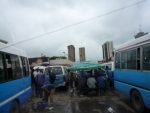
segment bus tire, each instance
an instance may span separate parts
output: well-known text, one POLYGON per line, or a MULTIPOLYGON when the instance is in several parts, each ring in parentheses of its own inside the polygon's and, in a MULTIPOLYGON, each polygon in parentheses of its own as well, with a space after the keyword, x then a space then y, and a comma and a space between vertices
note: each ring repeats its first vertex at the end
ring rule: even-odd
POLYGON ((137 113, 143 113, 145 109, 144 103, 141 95, 138 91, 135 90, 131 92, 131 104, 133 108, 134 108, 137 113))
POLYGON ((15 100, 12 104, 11 108, 10 113, 20 113, 19 103, 16 101, 15 100))

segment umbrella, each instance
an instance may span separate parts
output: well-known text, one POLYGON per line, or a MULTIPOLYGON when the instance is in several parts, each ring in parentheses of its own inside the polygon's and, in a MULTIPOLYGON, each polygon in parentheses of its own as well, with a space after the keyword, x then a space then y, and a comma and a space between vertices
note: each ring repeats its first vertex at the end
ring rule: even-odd
POLYGON ((102 65, 97 63, 91 62, 82 62, 80 63, 76 63, 71 67, 68 68, 68 70, 72 71, 85 70, 90 70, 100 68, 102 67, 102 65))

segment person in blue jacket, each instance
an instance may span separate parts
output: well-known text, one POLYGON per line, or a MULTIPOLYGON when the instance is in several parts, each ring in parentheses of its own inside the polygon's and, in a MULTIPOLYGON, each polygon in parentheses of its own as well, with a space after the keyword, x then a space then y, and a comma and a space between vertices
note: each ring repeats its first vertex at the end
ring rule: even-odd
POLYGON ((45 90, 45 99, 48 103, 50 109, 54 108, 53 107, 53 102, 54 102, 53 98, 54 100, 55 89, 56 85, 55 87, 55 81, 56 77, 55 73, 51 70, 49 70, 49 74, 45 76, 48 76, 44 78, 46 78, 45 81, 45 82, 42 88, 45 90))
POLYGON ((101 93, 104 92, 106 91, 106 87, 105 78, 103 74, 99 72, 97 79, 97 83, 99 91, 99 95, 103 94, 101 93))
POLYGON ((40 72, 36 75, 35 79, 37 87, 36 85, 36 96, 39 97, 39 95, 41 99, 43 95, 42 85, 43 86, 45 79, 44 75, 42 71, 38 71, 40 72))

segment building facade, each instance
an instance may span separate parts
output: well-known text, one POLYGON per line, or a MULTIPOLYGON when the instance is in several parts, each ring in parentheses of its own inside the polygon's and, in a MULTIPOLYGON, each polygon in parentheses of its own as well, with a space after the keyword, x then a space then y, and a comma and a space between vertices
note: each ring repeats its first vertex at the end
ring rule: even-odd
POLYGON ((86 61, 85 54, 85 49, 86 48, 83 47, 79 48, 79 54, 80 62, 86 61))
POLYGON ((68 60, 73 61, 71 62, 75 62, 76 61, 75 56, 75 47, 73 45, 69 45, 68 48, 68 60))
POLYGON ((28 58, 30 66, 31 67, 44 65, 42 64, 47 63, 49 64, 49 57, 36 57, 32 58, 28 58))
POLYGON ((105 42, 102 46, 103 55, 103 59, 105 62, 112 61, 114 56, 113 51, 114 50, 113 46, 113 42, 112 41, 109 41, 105 42))
POLYGON ((68 66, 72 66, 74 62, 71 61, 67 59, 54 59, 56 60, 52 60, 48 61, 50 62, 50 65, 54 66, 52 65, 56 66, 55 65, 68 66))

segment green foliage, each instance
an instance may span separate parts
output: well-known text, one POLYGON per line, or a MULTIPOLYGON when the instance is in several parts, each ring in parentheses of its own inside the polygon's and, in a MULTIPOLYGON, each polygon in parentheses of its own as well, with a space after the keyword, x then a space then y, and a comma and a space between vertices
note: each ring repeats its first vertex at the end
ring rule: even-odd
POLYGON ((60 59, 68 59, 64 56, 52 56, 54 57, 50 57, 49 60, 53 60, 60 59))

